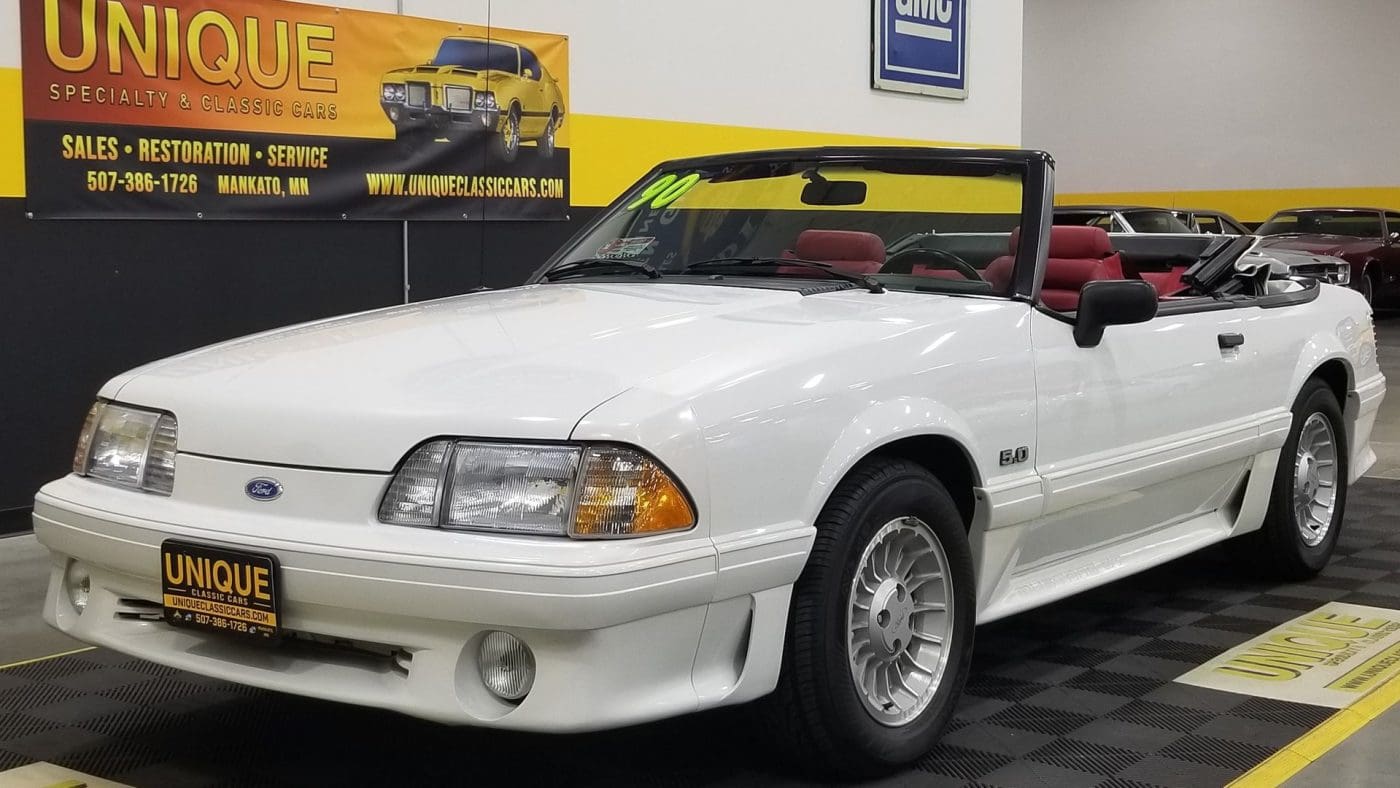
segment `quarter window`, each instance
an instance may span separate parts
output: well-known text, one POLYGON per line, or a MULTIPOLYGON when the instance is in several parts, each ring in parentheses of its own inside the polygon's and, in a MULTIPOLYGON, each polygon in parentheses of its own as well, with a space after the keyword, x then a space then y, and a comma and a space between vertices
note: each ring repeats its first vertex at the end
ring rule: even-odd
POLYGON ((537 58, 533 52, 525 48, 521 48, 520 53, 522 69, 522 73, 528 71, 532 80, 539 80, 542 75, 542 68, 537 58))

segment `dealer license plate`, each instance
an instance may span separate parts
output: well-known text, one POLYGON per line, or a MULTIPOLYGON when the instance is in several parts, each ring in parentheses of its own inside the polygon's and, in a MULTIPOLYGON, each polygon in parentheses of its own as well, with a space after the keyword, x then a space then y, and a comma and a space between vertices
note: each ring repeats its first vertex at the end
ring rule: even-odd
POLYGON ((161 561, 164 618, 172 625, 263 639, 275 638, 279 630, 278 601, 278 566, 275 557, 170 540, 161 545, 161 561))

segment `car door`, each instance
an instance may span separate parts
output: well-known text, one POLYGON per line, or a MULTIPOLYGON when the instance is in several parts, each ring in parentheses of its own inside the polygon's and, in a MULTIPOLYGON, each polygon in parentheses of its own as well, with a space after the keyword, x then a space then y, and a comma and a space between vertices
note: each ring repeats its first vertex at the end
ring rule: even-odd
POLYGON ((1246 334, 1247 310, 1225 309, 1210 299, 1164 306, 1158 317, 1144 324, 1108 327, 1098 347, 1080 348, 1074 340, 1072 323, 1062 316, 1038 310, 1031 320, 1038 402, 1036 466, 1043 479, 1045 512, 1023 544, 1018 571, 1032 569, 1182 523, 1220 508, 1237 492, 1259 441, 1259 411, 1267 408, 1266 396, 1258 390, 1258 357, 1247 343, 1238 344, 1246 334))
POLYGON ((1377 295, 1392 298, 1400 288, 1400 212, 1386 211, 1384 215, 1384 224, 1381 245, 1375 252, 1375 257, 1380 263, 1380 270, 1376 280, 1378 284, 1377 295))

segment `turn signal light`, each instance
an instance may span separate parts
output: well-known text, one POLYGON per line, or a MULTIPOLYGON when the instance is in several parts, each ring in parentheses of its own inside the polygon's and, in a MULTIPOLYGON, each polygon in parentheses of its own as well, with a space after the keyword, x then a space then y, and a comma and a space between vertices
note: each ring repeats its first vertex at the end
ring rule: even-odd
POLYGON ((666 471, 645 455, 622 447, 598 446, 587 449, 571 535, 586 538, 628 537, 686 530, 696 525, 695 513, 684 493, 666 471))

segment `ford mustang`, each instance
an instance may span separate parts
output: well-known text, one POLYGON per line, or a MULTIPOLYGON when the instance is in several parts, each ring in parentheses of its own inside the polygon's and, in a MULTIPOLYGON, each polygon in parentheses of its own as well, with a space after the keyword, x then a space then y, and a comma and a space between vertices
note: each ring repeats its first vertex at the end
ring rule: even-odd
POLYGON ((975 627, 1137 572, 1215 543, 1238 539, 1253 566, 1295 580, 1319 572, 1336 546, 1351 483, 1376 460, 1368 441, 1384 390, 1369 308, 1358 294, 1245 258, 1254 238, 1187 237, 1170 291, 1124 274, 1125 256, 1101 228, 1051 226, 1053 160, 1043 152, 831 147, 674 160, 649 173, 520 286, 330 319, 227 342, 134 369, 103 385, 81 431, 71 474, 45 486, 35 499, 34 528, 53 556, 44 617, 72 637, 180 669, 275 690, 388 709, 447 723, 552 732, 604 729, 753 700, 774 740, 808 767, 868 775, 917 759, 937 741, 968 676, 975 627))

